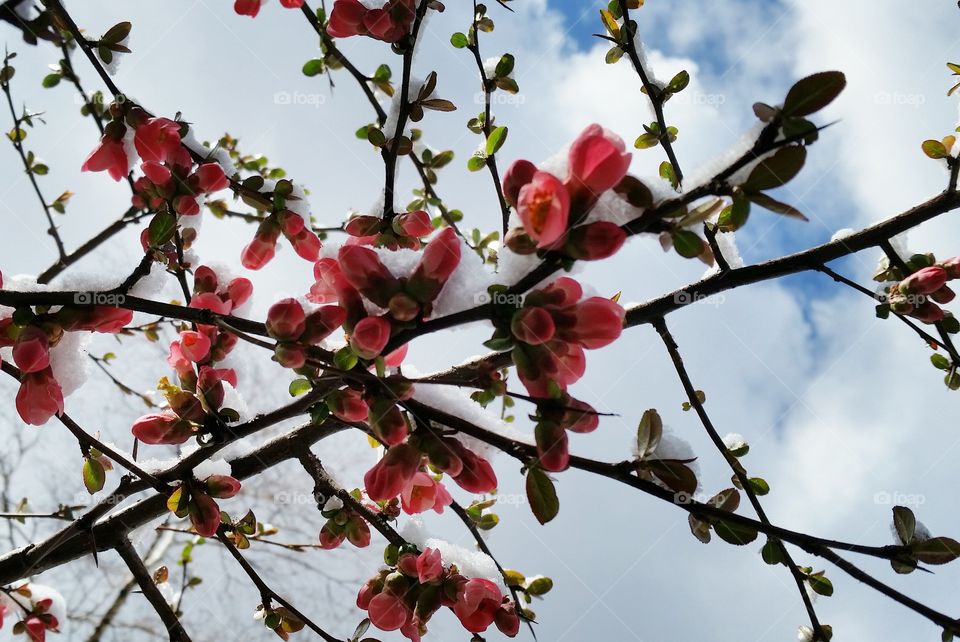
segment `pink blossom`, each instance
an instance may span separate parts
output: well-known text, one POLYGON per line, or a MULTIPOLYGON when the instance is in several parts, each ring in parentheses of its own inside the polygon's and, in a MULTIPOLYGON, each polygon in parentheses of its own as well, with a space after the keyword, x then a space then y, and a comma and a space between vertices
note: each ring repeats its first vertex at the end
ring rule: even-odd
POLYGON ((306 318, 302 305, 294 299, 288 298, 276 303, 269 308, 266 321, 266 329, 268 334, 275 339, 282 341, 293 341, 298 339, 304 332, 306 328, 306 318))
POLYGON ((554 175, 539 170, 530 182, 520 189, 518 200, 518 214, 528 235, 535 240, 540 248, 544 248, 558 241, 566 231, 570 212, 570 198, 566 188, 554 175))
POLYGON ((571 192, 580 201, 593 201, 603 192, 612 188, 622 180, 628 171, 632 157, 632 153, 626 152, 625 142, 619 136, 603 129, 600 125, 594 124, 586 128, 571 145, 568 156, 569 162, 568 184, 571 192))
POLYGON ((197 168, 194 174, 199 190, 205 193, 215 192, 226 188, 230 185, 230 181, 226 177, 222 167, 217 163, 205 163, 197 168))
POLYGON ((188 359, 193 362, 201 362, 208 356, 211 346, 210 340, 205 334, 191 330, 181 332, 179 341, 181 353, 188 359))
POLYGON ((142 442, 153 445, 162 444, 182 444, 195 434, 195 428, 191 423, 170 412, 162 412, 145 415, 135 421, 131 429, 134 436, 142 442))
POLYGON ((355 325, 350 338, 350 346, 359 358, 370 359, 378 357, 389 340, 391 332, 391 326, 389 321, 382 317, 366 317, 355 325))
POLYGON ((375 501, 383 501, 391 499, 399 495, 404 487, 415 474, 419 468, 421 456, 417 450, 408 444, 403 443, 389 448, 383 458, 364 475, 364 486, 368 496, 375 501))
POLYGON ((51 417, 64 411, 64 406, 62 390, 49 368, 35 372, 22 374, 20 386, 16 398, 16 407, 20 416, 24 422, 33 425, 41 425, 47 422, 51 417))
POLYGON ((405 513, 412 514, 421 513, 431 509, 442 514, 444 508, 452 503, 452 497, 442 484, 426 473, 418 471, 406 484, 401 493, 401 506, 405 513))
POLYGON ((18 368, 25 373, 37 372, 48 367, 50 360, 48 335, 42 330, 35 326, 26 326, 17 338, 13 348, 13 359, 18 368))
POLYGON ((498 587, 491 581, 480 578, 471 578, 460 589, 453 610, 463 626, 470 632, 479 633, 485 631, 494 621, 497 611, 500 607, 503 597, 498 587))
POLYGON ((149 119, 143 124, 136 128, 134 143, 138 154, 143 161, 168 162, 172 163, 177 161, 181 147, 180 124, 167 118, 158 117, 149 119))
POLYGON ((105 134, 98 145, 88 156, 81 167, 81 171, 90 172, 106 171, 115 181, 119 181, 127 176, 129 169, 129 161, 122 140, 111 138, 105 134))
POLYGON ((422 584, 433 583, 440 579, 444 571, 441 555, 439 551, 428 547, 419 555, 416 562, 416 566, 418 581, 422 584))
POLYGON ((211 475, 204 480, 204 484, 208 495, 215 498, 221 499, 225 499, 233 497, 240 491, 241 487, 240 481, 229 475, 211 475))
POLYGON ((383 631, 390 631, 397 630, 404 626, 412 616, 411 610, 401 597, 385 590, 372 598, 368 606, 368 615, 372 624, 383 631))

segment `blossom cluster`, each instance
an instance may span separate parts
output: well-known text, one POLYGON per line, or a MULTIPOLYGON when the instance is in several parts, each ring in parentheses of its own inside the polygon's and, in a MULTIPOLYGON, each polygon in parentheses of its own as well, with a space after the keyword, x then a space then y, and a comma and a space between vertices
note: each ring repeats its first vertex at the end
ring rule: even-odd
POLYGON ((950 281, 960 277, 960 257, 954 257, 943 262, 923 267, 887 288, 887 302, 893 312, 913 317, 925 323, 935 323, 944 319, 946 313, 940 306, 953 300, 957 294, 946 284, 950 281))
POLYGON ((519 618, 514 601, 503 595, 498 586, 489 580, 481 578, 465 578, 454 565, 444 566, 439 550, 427 548, 422 552, 411 551, 400 553, 394 566, 384 569, 367 581, 358 594, 357 606, 367 612, 371 623, 383 631, 398 630, 411 641, 418 642, 427 631, 427 624, 434 613, 442 607, 451 608, 465 629, 473 633, 482 633, 492 625, 511 638, 519 631, 519 618))
POLYGON ((415 17, 415 0, 388 0, 381 8, 369 8, 358 0, 336 0, 327 27, 327 33, 333 37, 340 38, 358 35, 366 35, 390 43, 396 43, 408 34, 415 17))
POLYGON ((0 320, 0 347, 11 347, 13 362, 20 371, 20 385, 16 398, 16 408, 22 420, 30 425, 42 425, 55 415, 64 413, 64 399, 62 387, 55 377, 51 364, 51 350, 61 342, 66 332, 94 332, 114 334, 123 329, 132 319, 132 312, 111 306, 64 306, 55 310, 19 308, 10 316, 0 320))
POLYGON ((617 186, 626 176, 632 157, 618 136, 595 124, 585 129, 572 144, 568 153, 568 172, 564 180, 549 172, 540 170, 530 161, 518 160, 509 167, 503 178, 503 191, 506 201, 517 210, 522 226, 511 230, 505 240, 506 245, 519 254, 528 254, 538 251, 555 251, 573 259, 596 260, 610 257, 623 245, 627 234, 617 225, 608 221, 585 221, 595 207, 601 194, 617 186))

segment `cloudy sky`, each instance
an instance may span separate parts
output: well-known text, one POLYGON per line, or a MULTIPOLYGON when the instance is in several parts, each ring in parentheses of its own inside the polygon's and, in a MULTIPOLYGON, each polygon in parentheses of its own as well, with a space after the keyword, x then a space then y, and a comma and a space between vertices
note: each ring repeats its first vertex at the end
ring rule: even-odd
MULTIPOLYGON (((742 432, 753 448, 743 464, 773 487, 764 504, 775 523, 829 537, 868 544, 889 544, 890 497, 905 497, 934 534, 958 536, 956 396, 943 387, 922 343, 900 323, 876 320, 871 302, 817 275, 802 275, 743 289, 676 313, 668 319, 697 387, 707 393, 707 408, 720 432, 742 432)), ((649 0, 636 14, 655 74, 663 80, 684 68, 692 75, 691 87, 667 104, 667 120, 681 130, 676 150, 687 175, 712 164, 753 125, 752 102, 779 102, 795 79, 816 71, 838 68, 848 76, 848 89, 818 118, 837 122, 812 149, 804 173, 778 194, 811 218, 805 225, 757 210, 736 240, 746 262, 758 261, 827 241, 838 229, 864 227, 930 197, 946 185, 945 171, 920 153, 920 141, 945 135, 957 125, 957 99, 944 96, 951 82, 944 63, 957 57, 960 12, 953 2, 919 1, 909 12, 891 2, 649 0)), ((270 1, 256 20, 235 16, 225 0, 127 3, 89 0, 67 4, 80 25, 95 36, 122 19, 134 21, 131 49, 115 78, 121 88, 157 114, 182 114, 208 140, 230 131, 246 151, 264 154, 311 190, 312 211, 320 224, 337 224, 348 209, 364 210, 376 202, 383 174, 378 155, 353 133, 373 117, 349 76, 336 74, 333 92, 324 77, 306 78, 299 68, 317 53, 316 38, 301 15, 270 1)), ((792 639, 806 618, 789 573, 761 562, 758 543, 739 550, 718 541, 704 546, 688 534, 685 513, 618 486, 571 471, 559 475, 561 515, 546 527, 538 527, 525 506, 506 503, 489 542, 506 567, 552 576, 556 589, 536 608, 540 639, 779 641, 792 639)), ((515 54, 520 95, 494 107, 498 123, 511 127, 502 160, 550 158, 593 121, 634 140, 651 116, 629 64, 604 65, 597 10, 606 3, 571 0, 514 0, 514 15, 491 3, 498 29, 480 42, 485 55, 515 54)), ((588 373, 572 392, 617 417, 604 418, 597 433, 572 438, 572 451, 609 460, 626 458, 641 412, 655 406, 671 428, 694 444, 707 493, 729 486, 729 475, 692 414, 682 412, 683 392, 653 329, 639 326, 610 348, 588 355, 588 373)), ((29 47, 4 26, 6 46, 18 52, 15 99, 46 115, 47 123, 29 134, 28 145, 52 167, 40 185, 51 198, 67 188, 77 193, 60 225, 68 247, 74 247, 125 209, 129 194, 102 175, 79 175, 80 164, 97 139, 68 88, 41 89, 45 65, 57 61, 55 49, 29 47)), ((449 35, 469 25, 468 3, 452 1, 427 24, 415 74, 439 73, 439 94, 459 104, 453 114, 429 114, 422 124, 429 145, 458 153, 438 186, 449 205, 464 210, 468 226, 495 229, 499 213, 486 176, 467 172, 464 162, 480 141, 463 126, 480 108, 470 55, 449 46, 449 35)), ((827 566, 837 593, 816 603, 820 619, 834 626, 837 640, 938 639, 935 627, 827 566)), ((700 277, 704 266, 662 253, 655 238, 634 238, 617 257, 580 275, 598 291, 638 303, 700 277)), ((41 214, 11 148, 0 152, 0 204, 8 227, 0 239, 3 274, 41 271, 55 256, 42 231, 41 214)), ((68 411, 121 442, 140 410, 131 402, 92 403, 111 389, 95 378, 68 403, 68 411)), ((409 359, 424 373, 479 353, 490 328, 479 326, 416 342, 409 359)), ((896 577, 885 563, 857 560, 885 581, 949 614, 957 569, 896 577)), ((261 312, 278 293, 302 294, 310 284, 309 266, 287 252, 254 278, 261 312)), ((210 219, 197 246, 201 258, 234 263, 253 228, 210 219)), ((949 214, 909 235, 909 248, 947 257, 960 252, 960 226, 949 214)), ((305 611, 332 612, 328 628, 345 637, 360 616, 349 605, 351 588, 336 593, 345 606, 335 609, 301 577, 295 598, 305 611)), ((137 229, 75 267, 79 272, 124 274, 135 259, 137 229)), ((241 390, 254 410, 283 399, 288 380, 282 372, 241 374, 241 390)), ((247 623, 257 597, 239 584, 231 612, 215 618, 226 638, 272 635, 247 623)), ((344 479, 356 484, 375 456, 354 437, 325 453, 344 479)), ((399 63, 386 46, 363 38, 343 41, 344 52, 366 71, 387 60, 399 74, 399 63)), ((143 390, 167 373, 161 361, 149 368, 122 354, 118 365, 143 390)), ((879 256, 867 251, 832 266, 866 285, 879 256)), ((363 577, 374 571, 377 557, 334 552, 331 563, 363 577)), ((504 457, 496 462, 505 498, 523 491, 518 466, 504 457)), ((637 151, 633 172, 655 177, 660 151, 637 151)), ((434 619, 435 639, 467 639, 449 615, 434 619)), ((447 515, 433 529, 466 546, 468 538, 447 515)), ((212 613, 201 604, 186 604, 187 624, 212 613)), ((76 61, 88 89, 99 87, 86 63, 76 61)), ((306 481, 291 468, 285 483, 307 489, 306 481)), ((34 464, 58 462, 47 452, 30 454, 34 464)), ((822 564, 798 552, 796 561, 823 569, 822 564)), ((412 172, 400 174, 404 190, 414 187, 412 172)), ((76 476, 65 470, 63 483, 77 484, 76 476)))

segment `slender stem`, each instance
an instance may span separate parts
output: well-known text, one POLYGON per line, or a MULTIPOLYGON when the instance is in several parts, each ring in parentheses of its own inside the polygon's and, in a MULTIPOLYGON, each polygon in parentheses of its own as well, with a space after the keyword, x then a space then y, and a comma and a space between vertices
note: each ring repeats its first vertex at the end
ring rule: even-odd
POLYGON ((124 538, 116 548, 119 554, 136 580, 143 594, 159 616, 167 630, 171 642, 192 642, 190 638, 173 609, 170 606, 156 585, 142 560, 129 540, 124 538))
MULTIPOLYGON (((748 498, 761 522, 768 526, 772 525, 756 494, 745 470, 737 458, 732 455, 713 425, 694 387, 681 357, 677 343, 668 329, 664 320, 660 319, 653 324, 661 338, 675 368, 689 402, 697 414, 705 430, 713 443, 733 472, 741 488, 748 498)), ((778 540, 774 540, 785 563, 791 573, 810 620, 814 636, 813 642, 829 642, 829 638, 822 628, 805 585, 804 577, 798 568, 784 544, 778 540)))

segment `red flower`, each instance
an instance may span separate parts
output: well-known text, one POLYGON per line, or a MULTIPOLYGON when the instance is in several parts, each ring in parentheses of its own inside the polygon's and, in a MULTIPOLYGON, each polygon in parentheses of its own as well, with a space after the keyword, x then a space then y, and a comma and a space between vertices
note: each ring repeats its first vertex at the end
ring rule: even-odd
POLYGON ((361 392, 352 388, 343 388, 345 389, 335 391, 326 397, 327 406, 332 414, 342 421, 350 423, 364 421, 368 418, 369 409, 367 403, 363 400, 361 392))
POLYGON ((435 582, 441 578, 444 570, 439 550, 429 548, 425 548, 423 552, 418 557, 416 563, 417 576, 418 580, 421 584, 426 584, 435 582))
POLYGON ((227 188, 230 184, 221 166, 217 163, 205 163, 197 168, 193 176, 194 176, 200 191, 206 193, 218 191, 227 188))
POLYGON ((36 372, 48 368, 50 359, 48 335, 42 330, 34 326, 26 326, 17 338, 13 348, 13 359, 18 368, 24 373, 36 372))
POLYGON ((268 221, 264 221, 259 227, 254 238, 243 250, 241 254, 241 263, 246 269, 259 270, 264 266, 275 256, 277 240, 281 231, 268 221))
POLYGON ((47 422, 52 416, 64 412, 64 407, 62 390, 49 367, 37 372, 22 374, 20 386, 16 398, 16 407, 22 420, 31 425, 41 425, 47 422))
POLYGON ((369 248, 356 245, 347 245, 340 248, 338 257, 341 273, 348 283, 359 291, 368 299, 381 307, 388 307, 390 298, 401 288, 399 282, 381 262, 376 252, 369 248))
POLYGON ((281 5, 286 8, 300 8, 304 5, 304 0, 280 0, 281 5))
POLYGON ((602 220, 573 228, 568 234, 563 250, 566 255, 580 260, 598 260, 610 257, 620 249, 626 240, 626 234, 618 225, 602 220))
POLYGON ((357 35, 364 32, 363 21, 368 9, 357 0, 336 0, 327 25, 327 32, 331 37, 342 38, 357 35))
POLYGON ((498 587, 491 581, 480 578, 471 578, 463 585, 458 593, 456 602, 453 608, 455 614, 459 619, 464 628, 471 632, 478 633, 485 631, 494 621, 497 611, 500 607, 503 597, 498 587))
POLYGON ((264 0, 235 0, 234 7, 235 12, 240 15, 246 15, 252 17, 256 17, 264 0))
POLYGON ((200 535, 204 537, 211 537, 216 534, 221 522, 220 510, 216 502, 210 497, 202 493, 195 493, 191 498, 188 509, 189 513, 189 517, 195 531, 200 535))
POLYGON ((571 193, 577 200, 592 202, 603 192, 612 188, 620 182, 627 173, 632 157, 626 150, 625 142, 616 135, 604 129, 599 125, 593 124, 586 128, 572 144, 569 151, 569 172, 567 182, 571 193))
POLYGON ((208 356, 211 346, 211 341, 205 334, 194 331, 184 331, 180 333, 179 343, 181 354, 192 362, 201 362, 208 356))
POLYGON ((423 472, 417 472, 409 481, 401 492, 401 506, 405 513, 412 514, 422 513, 428 510, 433 510, 441 515, 444 508, 452 503, 452 497, 442 484, 429 475, 423 472))
POLYGON ((900 282, 898 288, 900 292, 904 293, 928 295, 936 291, 945 285, 948 279, 947 271, 943 267, 935 266, 929 266, 921 269, 908 276, 900 282))
POLYGON ((405 236, 418 238, 429 235, 434 229, 432 222, 429 215, 426 211, 420 210, 418 211, 405 213, 398 216, 394 219, 394 226, 405 236))
POLYGON ((240 491, 241 487, 240 481, 229 475, 212 475, 203 480, 208 495, 215 498, 222 499, 227 499, 233 497, 240 491))
POLYGON ((572 307, 572 318, 566 310, 563 316, 567 323, 558 320, 558 334, 566 340, 575 342, 588 349, 595 349, 603 347, 615 341, 622 333, 625 311, 622 306, 612 300, 601 297, 592 297, 572 307))
POLYGON ((552 472, 560 472, 566 469, 569 464, 568 440, 566 430, 558 424, 548 421, 537 423, 535 430, 535 437, 538 455, 538 463, 545 470, 552 472))
POLYGON ((524 307, 514 314, 511 324, 511 332, 518 340, 531 345, 539 345, 552 339, 556 331, 553 319, 547 309, 540 307, 524 307))
POLYGON ((518 199, 518 213, 525 229, 531 238, 537 241, 538 247, 544 248, 554 243, 563 236, 567 228, 570 211, 570 197, 565 186, 554 176, 546 172, 537 171, 531 181, 520 189, 518 199))
POLYGON ((104 135, 98 145, 88 156, 81 167, 81 171, 92 172, 106 171, 115 181, 119 181, 128 175, 129 169, 129 161, 121 138, 117 139, 104 135))
POLYGON ((181 159, 181 149, 180 124, 167 118, 149 118, 143 125, 137 127, 134 138, 134 143, 138 153, 143 161, 153 161, 174 164, 181 159))
POLYGON ((371 624, 384 631, 391 631, 400 629, 411 619, 413 615, 409 607, 401 597, 385 590, 372 598, 368 606, 368 614, 371 624))
POLYGON ((408 290, 420 303, 429 303, 435 300, 445 284, 459 264, 461 257, 461 247, 460 242, 452 228, 446 228, 430 241, 423 253, 418 264, 408 282, 408 290))
POLYGON ((375 501, 384 501, 394 498, 401 493, 404 487, 416 473, 420 465, 421 455, 416 449, 408 444, 400 444, 388 449, 384 457, 367 472, 364 477, 364 485, 368 496, 375 501))
POLYGON ((516 207, 521 188, 531 182, 538 170, 534 164, 527 160, 518 160, 509 166, 503 177, 502 185, 504 196, 510 206, 516 207))

